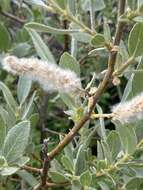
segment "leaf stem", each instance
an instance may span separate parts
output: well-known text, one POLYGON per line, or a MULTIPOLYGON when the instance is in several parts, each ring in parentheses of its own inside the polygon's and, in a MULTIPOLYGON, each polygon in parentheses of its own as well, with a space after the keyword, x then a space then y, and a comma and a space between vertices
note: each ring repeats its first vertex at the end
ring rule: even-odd
POLYGON ((93 0, 91 0, 90 3, 90 18, 91 28, 94 32, 95 28, 95 15, 93 3, 94 3, 93 0))
POLYGON ((123 65, 124 66, 121 66, 118 70, 113 73, 113 76, 118 76, 124 72, 128 67, 130 65, 134 63, 135 63, 135 58, 134 57, 130 57, 123 65))
POLYGON ((106 118, 111 118, 115 115, 112 113, 108 114, 92 114, 91 117, 93 119, 106 118))
POLYGON ((60 7, 54 0, 49 0, 49 2, 53 8, 54 9, 61 15, 62 15, 68 20, 75 23, 76 24, 81 28, 84 30, 82 31, 89 33, 91 35, 95 35, 96 33, 97 32, 93 31, 85 25, 74 16, 70 13, 69 12, 68 10, 65 10, 60 7))

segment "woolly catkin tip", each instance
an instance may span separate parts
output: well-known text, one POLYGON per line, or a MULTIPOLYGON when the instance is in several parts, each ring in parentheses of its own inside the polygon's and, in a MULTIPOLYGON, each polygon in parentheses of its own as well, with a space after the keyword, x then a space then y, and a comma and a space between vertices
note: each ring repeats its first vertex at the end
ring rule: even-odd
POLYGON ((2 64, 3 68, 9 72, 11 72, 15 74, 17 73, 16 68, 13 69, 13 67, 17 65, 18 63, 18 58, 14 56, 8 56, 4 58, 2 62, 2 64))
POLYGON ((79 93, 80 91, 81 85, 80 80, 75 73, 69 70, 65 70, 54 64, 34 58, 22 58, 20 59, 14 56, 8 56, 6 57, 5 57, 2 64, 4 69, 14 74, 20 75, 24 74, 28 77, 34 81, 38 82, 44 90, 50 92, 54 91, 58 91, 64 93, 79 93))
POLYGON ((140 94, 132 99, 123 103, 121 103, 113 107, 112 111, 114 115, 113 118, 113 120, 117 120, 121 122, 122 123, 132 123, 137 121, 143 119, 143 93, 140 94))

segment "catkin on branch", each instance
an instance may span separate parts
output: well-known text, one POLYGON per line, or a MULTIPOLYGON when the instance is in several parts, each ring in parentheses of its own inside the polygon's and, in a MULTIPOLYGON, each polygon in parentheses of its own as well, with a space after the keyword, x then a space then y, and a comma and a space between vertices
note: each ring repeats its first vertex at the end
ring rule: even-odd
POLYGON ((4 59, 2 64, 4 69, 14 74, 19 75, 25 75, 34 81, 38 82, 44 90, 49 92, 57 91, 67 93, 73 93, 78 92, 81 87, 80 79, 79 79, 75 73, 69 70, 60 68, 60 67, 54 64, 51 64, 45 61, 40 60, 35 58, 21 58, 21 59, 14 56, 6 56, 4 59))
POLYGON ((112 110, 113 114, 113 120, 117 120, 121 122, 122 123, 130 123, 135 122, 139 120, 143 119, 143 91, 142 93, 136 96, 130 100, 122 103, 117 104, 119 105, 114 106, 112 110))

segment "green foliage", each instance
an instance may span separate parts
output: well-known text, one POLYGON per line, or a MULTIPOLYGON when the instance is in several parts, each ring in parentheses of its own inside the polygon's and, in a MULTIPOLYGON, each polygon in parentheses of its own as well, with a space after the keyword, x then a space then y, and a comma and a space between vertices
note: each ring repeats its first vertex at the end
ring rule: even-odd
POLYGON ((142 55, 143 49, 142 41, 143 29, 143 24, 139 23, 135 25, 131 31, 129 37, 129 41, 128 43, 130 56, 132 56, 137 57, 142 55))
MULTIPOLYGON (((34 189, 44 178, 43 170, 37 170, 42 167, 48 168, 46 179, 50 189, 66 190, 113 190, 117 189, 130 190, 141 190, 143 185, 142 178, 143 180, 143 143, 142 120, 138 121, 134 117, 134 122, 126 124, 123 122, 112 121, 110 113, 113 105, 120 101, 124 102, 134 97, 143 91, 143 22, 143 0, 127 0, 124 14, 116 19, 118 10, 117 5, 119 1, 89 0, 24 0, 26 1, 0 0, 0 14, 1 18, 0 27, 0 62, 3 63, 3 58, 9 54, 15 55, 20 58, 25 57, 36 57, 47 62, 47 64, 57 64, 63 69, 72 71, 80 78, 81 84, 81 89, 77 89, 77 93, 73 94, 63 93, 43 92, 41 88, 22 72, 19 78, 10 74, 5 72, 2 65, 0 73, 0 98, 1 102, 0 109, 0 189, 4 190, 9 189, 34 189), (120 24, 116 22, 121 22, 124 24, 123 37, 118 45, 114 44, 114 40, 122 31, 115 32, 120 24), (98 101, 91 113, 89 120, 84 123, 84 116, 88 116, 93 101, 92 97, 94 93, 98 101), (58 151, 59 155, 53 159, 48 161, 48 166, 45 166, 46 160, 50 154, 52 149, 58 151), (110 69, 111 63, 112 58, 115 62, 115 67, 110 69), (110 73, 114 69, 113 74, 108 77, 107 68, 110 73), (108 78, 104 87, 103 81, 105 76, 108 78), (80 130, 76 131, 78 124, 82 125, 80 130), (121 71, 120 75, 115 75, 116 71, 121 71), (99 97, 100 92, 104 92, 99 97), (46 150, 49 154, 45 154, 46 150)), ((35 78, 38 79, 38 72, 35 78)))

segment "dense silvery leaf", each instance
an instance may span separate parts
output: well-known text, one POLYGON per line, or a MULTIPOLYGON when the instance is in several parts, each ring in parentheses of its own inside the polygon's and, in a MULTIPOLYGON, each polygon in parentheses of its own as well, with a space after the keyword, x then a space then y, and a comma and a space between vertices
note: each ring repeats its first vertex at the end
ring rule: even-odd
POLYGON ((4 168, 2 167, 7 167, 8 165, 6 160, 5 157, 0 155, 0 170, 4 168))
POLYGON ((72 183, 71 190, 80 190, 82 187, 80 181, 76 180, 73 180, 72 183))
POLYGON ((128 99, 131 91, 132 89, 132 84, 134 76, 134 74, 132 74, 131 77, 130 77, 128 82, 124 90, 122 98, 122 101, 124 101, 128 99))
POLYGON ((76 58, 77 56, 77 48, 78 44, 77 40, 73 37, 71 37, 71 50, 70 51, 72 56, 76 58))
POLYGON ((122 148, 124 152, 124 153, 129 154, 135 153, 134 152, 136 148, 137 143, 137 139, 135 131, 135 128, 129 125, 124 125, 124 126, 119 124, 116 128, 118 133, 119 133, 120 140, 121 142, 122 148))
POLYGON ((23 75, 19 77, 18 85, 17 89, 18 99, 21 105, 25 102, 26 99, 29 94, 31 88, 32 82, 27 76, 23 75))
POLYGON ((53 182, 59 183, 63 183, 68 181, 68 178, 63 174, 55 171, 54 173, 54 171, 50 171, 49 174, 49 175, 53 182))
POLYGON ((101 34, 97 34, 92 38, 91 43, 95 48, 104 47, 105 45, 105 39, 103 35, 101 34))
POLYGON ((136 70, 137 71, 132 74, 131 75, 129 79, 123 94, 122 101, 124 101, 133 97, 137 95, 143 91, 143 86, 142 79, 143 81, 143 76, 142 72, 138 72, 138 71, 142 71, 143 67, 143 58, 141 58, 139 63, 136 69, 136 70))
POLYGON ((84 143, 85 147, 89 147, 90 144, 94 135, 95 135, 98 125, 93 128, 91 128, 91 131, 88 136, 87 134, 88 137, 85 139, 84 143))
POLYGON ((143 180, 140 178, 135 178, 137 177, 133 178, 125 185, 126 190, 127 189, 128 190, 136 190, 134 189, 138 190, 141 190, 143 186, 143 180))
POLYGON ((2 117, 0 115, 0 150, 3 145, 6 134, 6 126, 2 117))
POLYGON ((139 56, 143 55, 143 45, 142 41, 143 37, 143 23, 139 23, 135 24, 131 31, 129 35, 128 43, 128 47, 130 56, 138 57, 139 56))
POLYGON ((12 109, 16 111, 18 106, 11 93, 7 86, 2 82, 0 80, 0 88, 2 91, 5 99, 7 103, 11 108, 12 109))
POLYGON ((26 171, 22 170, 21 170, 16 173, 28 184, 32 187, 35 187, 38 183, 37 179, 30 173, 26 171))
POLYGON ((112 153, 109 146, 107 142, 103 141, 101 141, 101 144, 104 156, 104 160, 105 158, 108 162, 109 163, 111 164, 112 162, 112 153))
POLYGON ((26 43, 21 43, 16 45, 12 50, 12 53, 16 56, 20 58, 21 57, 27 56, 29 54, 31 47, 28 43, 24 42, 26 43))
POLYGON ((31 23, 28 23, 24 26, 26 27, 37 31, 40 32, 55 34, 59 34, 63 35, 66 34, 70 34, 80 32, 80 30, 76 30, 75 28, 75 30, 69 29, 60 29, 45 25, 34 22, 29 22, 31 23))
POLYGON ((111 33, 110 28, 107 22, 104 22, 104 27, 103 25, 104 29, 104 37, 107 42, 110 42, 111 40, 111 33))
POLYGON ((102 147, 100 142, 98 140, 97 143, 97 159, 99 160, 103 160, 104 159, 104 155, 102 147))
POLYGON ((55 159, 51 161, 51 171, 56 171, 63 174, 66 172, 63 170, 63 166, 59 163, 59 161, 55 159))
POLYGON ((108 184, 103 181, 99 181, 98 183, 101 188, 103 189, 110 190, 110 186, 109 188, 108 184))
MULTIPOLYGON (((99 131, 99 134, 104 141, 106 142, 107 136, 106 138, 106 133, 104 119, 102 118, 99 119, 100 123, 100 127, 98 131, 99 131)), ((97 104, 96 106, 99 114, 102 114, 103 112, 101 107, 97 104)))
POLYGON ((36 95, 36 90, 31 97, 28 103, 23 112, 22 116, 22 120, 26 119, 26 117, 27 119, 31 111, 34 99, 36 95))
POLYGON ((11 166, 17 166, 22 167, 23 166, 30 160, 29 157, 23 156, 13 162, 11 162, 11 166))
POLYGON ((105 5, 104 0, 99 0, 101 1, 97 0, 93 0, 93 4, 91 4, 91 1, 92 0, 81 0, 81 3, 83 10, 88 11, 90 10, 90 6, 92 5, 93 6, 93 10, 96 11, 97 11, 101 10, 105 8, 105 5))
POLYGON ((67 6, 69 11, 74 15, 76 14, 76 0, 72 0, 71 2, 71 0, 67 0, 67 6))
POLYGON ((72 162, 68 157, 64 155, 63 157, 62 155, 61 161, 67 172, 68 171, 72 173, 73 171, 73 163, 72 162))
POLYGON ((85 163, 86 165, 85 160, 85 149, 84 145, 81 145, 78 150, 75 160, 74 167, 75 173, 76 175, 80 175, 85 169, 85 163))
POLYGON ((89 34, 84 32, 77 32, 79 33, 74 33, 70 35, 77 41, 84 43, 90 43, 90 42, 92 38, 93 37, 89 34))
POLYGON ((143 23, 143 16, 138 16, 133 19, 136 23, 137 22, 143 23))
POLYGON ((45 1, 39 0, 25 0, 25 2, 27 2, 29 4, 39 6, 39 7, 47 9, 47 5, 43 2, 45 1))
POLYGON ((16 160, 22 156, 26 147, 28 143, 29 136, 30 130, 30 123, 28 121, 24 121, 19 123, 10 129, 5 139, 2 151, 3 155, 6 159, 8 163, 14 162, 16 160))
POLYGON ((29 33, 31 37, 36 50, 38 55, 44 60, 49 61, 51 63, 55 63, 55 60, 53 55, 48 47, 44 42, 40 36, 36 31, 28 29, 29 33))
POLYGON ((124 41, 121 41, 120 43, 118 52, 116 60, 115 69, 116 70, 120 69, 126 61, 127 61, 129 57, 126 45, 125 45, 124 41))
POLYGON ((80 183, 81 183, 83 187, 89 187, 91 183, 92 177, 89 170, 88 170, 84 172, 80 175, 80 183))
POLYGON ((66 52, 67 53, 65 53, 61 56, 59 65, 63 68, 65 69, 69 69, 73 71, 79 76, 80 76, 80 66, 76 59, 70 55, 70 54, 66 52))
POLYGON ((32 127, 36 127, 38 123, 39 119, 39 114, 37 113, 32 114, 29 118, 30 122, 32 127))
POLYGON ((143 77, 143 73, 142 72, 138 72, 138 71, 142 71, 143 69, 143 58, 141 58, 139 63, 136 69, 136 71, 133 75, 132 86, 132 91, 130 93, 129 98, 131 98, 137 95, 143 91, 143 85, 142 81, 143 77))
MULTIPOLYGON (((75 58, 70 55, 70 54, 66 52, 67 53, 65 53, 61 56, 59 64, 62 68, 67 69, 68 69, 75 72, 79 77, 80 75, 80 68, 79 64, 75 58)), ((73 110, 74 108, 79 106, 80 105, 77 101, 76 103, 75 97, 74 97, 69 94, 60 93, 60 97, 63 101, 69 108, 73 110)))
POLYGON ((1 170, 0 171, 0 175, 4 176, 8 176, 13 174, 17 172, 19 169, 18 167, 5 167, 1 170))
POLYGON ((78 106, 75 101, 74 98, 69 95, 64 93, 60 93, 60 97, 62 100, 69 108, 70 109, 75 110, 73 109, 78 107, 78 106))
POLYGON ((14 113, 14 110, 7 104, 5 108, 5 112, 3 108, 4 113, 3 114, 5 113, 8 113, 8 115, 6 114, 5 117, 8 116, 7 119, 9 119, 8 123, 7 121, 8 126, 7 124, 8 130, 15 125, 16 121, 17 118, 15 117, 19 117, 19 110, 17 113, 17 109, 14 113))
POLYGON ((73 149, 74 151, 73 145, 74 144, 70 143, 64 148, 64 151, 65 155, 69 158, 72 163, 73 161, 73 149))
POLYGON ((119 136, 117 132, 115 131, 111 131, 108 136, 107 138, 107 142, 109 146, 110 151, 112 155, 112 161, 114 161, 117 157, 117 156, 119 153, 121 149, 121 145, 119 136))
POLYGON ((7 130, 11 128, 15 123, 15 119, 14 121, 13 118, 11 118, 10 114, 6 111, 8 110, 6 110, 2 107, 0 105, 0 114, 7 128, 7 130))

